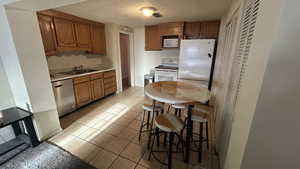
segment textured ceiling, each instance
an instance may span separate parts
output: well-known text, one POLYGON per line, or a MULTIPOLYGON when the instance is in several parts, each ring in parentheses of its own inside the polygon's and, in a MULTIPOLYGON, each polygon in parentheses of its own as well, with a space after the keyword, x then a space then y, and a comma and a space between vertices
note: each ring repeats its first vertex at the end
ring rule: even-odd
POLYGON ((179 21, 188 21, 207 20, 220 19, 229 7, 231 0, 88 0, 83 2, 57 8, 57 10, 69 13, 78 16, 102 22, 108 23, 110 22, 134 27, 139 26, 164 22, 179 21), (162 18, 144 17, 138 9, 145 6, 152 6, 158 9, 158 10, 163 16, 162 18))

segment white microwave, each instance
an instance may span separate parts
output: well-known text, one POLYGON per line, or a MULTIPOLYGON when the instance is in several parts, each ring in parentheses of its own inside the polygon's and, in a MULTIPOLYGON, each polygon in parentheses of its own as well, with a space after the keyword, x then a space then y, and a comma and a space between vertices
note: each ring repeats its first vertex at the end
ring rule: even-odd
POLYGON ((163 48, 178 48, 179 46, 179 39, 177 38, 164 38, 163 41, 163 48))

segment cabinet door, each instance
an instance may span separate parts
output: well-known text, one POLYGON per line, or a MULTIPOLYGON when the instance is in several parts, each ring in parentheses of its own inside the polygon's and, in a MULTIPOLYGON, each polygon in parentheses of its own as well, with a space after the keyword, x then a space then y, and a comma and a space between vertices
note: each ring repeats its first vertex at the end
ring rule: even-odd
POLYGON ((200 22, 186 22, 185 24, 185 28, 184 33, 187 37, 188 36, 196 37, 200 35, 200 22))
POLYGON ((103 26, 97 25, 92 25, 91 27, 91 31, 92 47, 92 52, 96 54, 101 54, 105 55, 106 53, 106 45, 105 32, 105 28, 103 24, 103 26))
POLYGON ((170 36, 175 35, 182 36, 183 34, 183 32, 184 22, 172 22, 168 23, 163 23, 159 25, 159 29, 161 37, 162 36, 170 36))
POLYGON ((76 99, 76 103, 79 107, 80 106, 90 103, 92 100, 91 90, 90 81, 86 81, 88 82, 79 83, 74 85, 74 90, 76 99))
POLYGON ((76 46, 76 40, 74 27, 74 23, 71 21, 63 19, 55 18, 54 19, 55 27, 57 39, 57 44, 58 48, 75 48, 76 46))
POLYGON ((161 43, 159 29, 158 25, 153 25, 151 26, 145 26, 145 50, 148 51, 152 51, 161 50, 161 43))
POLYGON ((91 46, 91 33, 90 26, 89 24, 81 23, 75 23, 75 29, 76 35, 77 47, 80 48, 87 50, 90 50, 91 46))
POLYGON ((92 80, 91 83, 92 88, 93 92, 93 100, 96 100, 101 98, 104 97, 104 92, 103 83, 103 79, 94 79, 96 80, 92 80))
POLYGON ((217 38, 219 33, 219 28, 220 22, 218 21, 209 21, 207 22, 202 22, 201 24, 200 33, 200 37, 203 38, 217 38))
POLYGON ((54 29, 53 18, 49 16, 43 15, 38 15, 39 25, 41 33, 43 43, 44 47, 44 49, 46 56, 56 55, 56 48, 57 47, 56 42, 56 37, 54 29))

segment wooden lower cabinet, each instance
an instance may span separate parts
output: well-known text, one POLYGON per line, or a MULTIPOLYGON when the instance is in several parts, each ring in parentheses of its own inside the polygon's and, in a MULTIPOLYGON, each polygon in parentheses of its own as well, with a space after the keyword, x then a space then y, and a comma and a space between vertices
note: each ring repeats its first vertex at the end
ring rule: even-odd
POLYGON ((109 71, 102 73, 97 73, 85 76, 78 77, 73 79, 74 87, 74 92, 76 100, 76 103, 78 107, 85 105, 91 102, 102 98, 105 96, 115 93, 117 89, 116 84, 116 77, 114 69, 113 71, 109 71))
POLYGON ((85 81, 87 82, 83 82, 76 84, 74 84, 74 90, 76 102, 77 106, 82 106, 91 102, 92 100, 92 95, 90 81, 85 81))
POLYGON ((93 93, 93 100, 96 100, 101 98, 104 97, 104 92, 103 83, 103 79, 96 79, 91 81, 91 86, 93 93))
POLYGON ((116 92, 117 91, 116 80, 116 75, 115 70, 111 70, 113 71, 104 72, 104 95, 106 96, 116 92))

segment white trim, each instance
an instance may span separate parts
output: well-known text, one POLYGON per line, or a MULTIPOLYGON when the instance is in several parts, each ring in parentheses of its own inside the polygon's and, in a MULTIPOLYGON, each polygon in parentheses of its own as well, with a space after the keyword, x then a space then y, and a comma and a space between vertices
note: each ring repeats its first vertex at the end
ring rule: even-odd
POLYGON ((120 91, 123 91, 122 84, 122 80, 121 65, 121 61, 120 44, 120 33, 126 34, 129 35, 129 45, 130 65, 130 74, 131 86, 134 86, 135 78, 135 65, 134 48, 134 41, 133 32, 127 32, 119 30, 118 33, 118 42, 117 46, 118 50, 117 65, 120 68, 118 74, 119 72, 119 81, 120 91))

